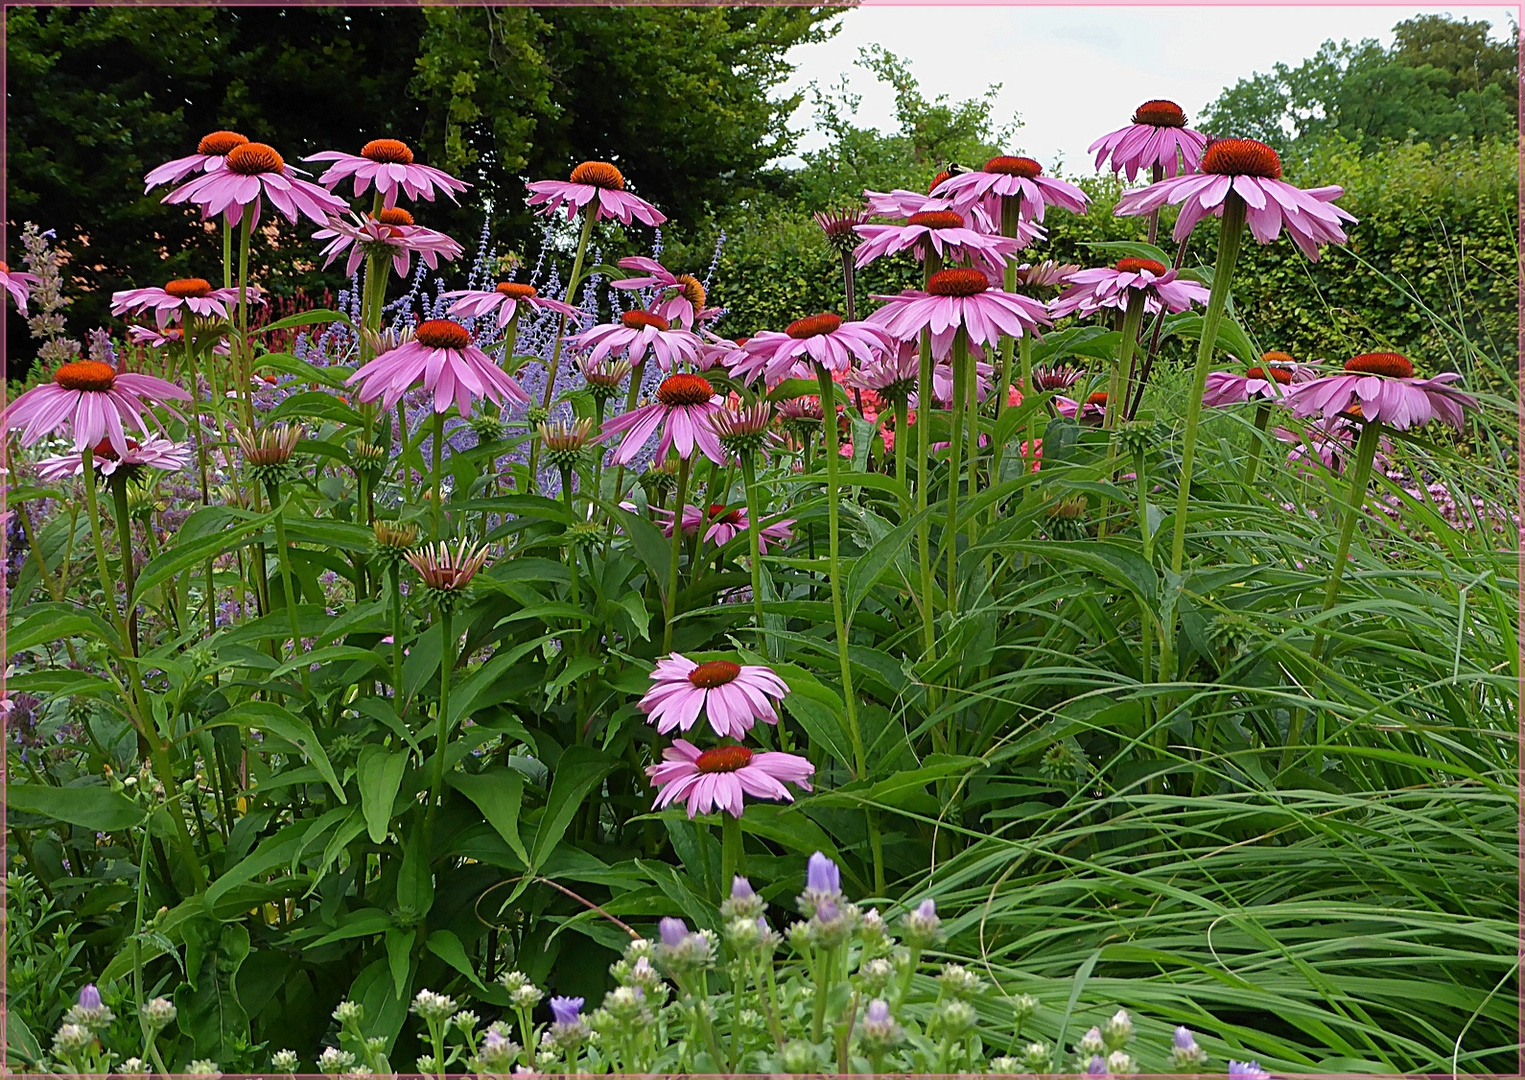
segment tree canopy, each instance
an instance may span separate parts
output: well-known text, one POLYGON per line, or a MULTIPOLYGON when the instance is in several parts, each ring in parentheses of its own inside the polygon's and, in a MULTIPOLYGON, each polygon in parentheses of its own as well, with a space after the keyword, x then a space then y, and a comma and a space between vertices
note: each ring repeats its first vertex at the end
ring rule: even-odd
MULTIPOLYGON (((792 70, 783 57, 793 45, 826 38, 841 7, 473 7, 339 8, 14 7, 7 10, 9 225, 35 219, 75 252, 72 322, 83 329, 104 322, 110 291, 188 272, 210 277, 221 248, 191 211, 161 206, 162 190, 144 195, 140 178, 156 164, 190 153, 206 132, 228 127, 275 146, 290 162, 323 149, 356 150, 371 137, 399 137, 419 150, 420 160, 454 171, 474 185, 458 209, 443 201, 422 208, 420 221, 469 240, 490 205, 496 234, 510 243, 530 240, 523 184, 526 178, 562 177, 580 160, 599 157, 616 163, 683 228, 758 185, 766 162, 793 149, 787 120, 802 98, 775 92, 792 70)), ((284 227, 264 240, 281 243, 284 227)))
POLYGON ((1490 23, 1427 13, 1396 24, 1390 48, 1371 38, 1358 43, 1326 41, 1314 56, 1294 67, 1278 62, 1270 73, 1258 73, 1229 87, 1205 110, 1199 126, 1215 135, 1256 138, 1286 153, 1295 142, 1337 136, 1370 154, 1387 142, 1514 138, 1517 128, 1518 73, 1517 32, 1504 42, 1489 38, 1490 23))

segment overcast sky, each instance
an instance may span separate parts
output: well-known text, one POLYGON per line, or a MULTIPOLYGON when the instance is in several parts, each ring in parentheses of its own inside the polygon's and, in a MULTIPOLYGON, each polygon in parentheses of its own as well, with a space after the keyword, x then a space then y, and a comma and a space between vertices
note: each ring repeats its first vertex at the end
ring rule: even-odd
MULTIPOLYGON (((797 67, 789 88, 803 87, 813 79, 826 88, 848 73, 852 91, 862 96, 857 123, 891 132, 895 127, 892 91, 854 63, 862 46, 876 42, 908 61, 927 98, 946 93, 952 101, 980 95, 992 83, 1002 83, 994 114, 1001 123, 1018 114, 1023 122, 1015 146, 1051 168, 1061 157, 1068 172, 1092 170, 1086 147, 1102 134, 1127 124, 1136 105, 1156 96, 1177 101, 1192 119, 1228 85, 1282 61, 1294 66, 1328 40, 1374 38, 1390 45, 1393 24, 1427 10, 1491 22, 1495 38, 1509 36, 1508 9, 1495 5, 1419 5, 1256 7, 967 6, 893 3, 857 8, 840 16, 841 30, 827 43, 795 47, 788 56, 797 67)), ((826 142, 814 129, 808 96, 793 125, 808 130, 799 145, 808 151, 826 142)))

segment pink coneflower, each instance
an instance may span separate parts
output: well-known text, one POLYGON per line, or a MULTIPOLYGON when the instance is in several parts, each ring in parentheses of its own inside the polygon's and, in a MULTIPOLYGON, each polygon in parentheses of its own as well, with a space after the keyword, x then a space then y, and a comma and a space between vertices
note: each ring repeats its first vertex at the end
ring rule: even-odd
POLYGON ((510 401, 528 405, 529 399, 517 381, 504 372, 472 342, 470 333, 459 324, 448 320, 428 320, 417 326, 412 339, 375 357, 347 379, 347 384, 361 383, 356 397, 362 404, 381 398, 384 408, 391 409, 410 388, 422 379, 424 389, 432 392, 434 412, 445 413, 453 399, 462 418, 470 415, 474 398, 486 398, 500 405, 510 401))
POLYGON ((769 446, 780 441, 776 432, 772 430, 772 404, 765 399, 748 406, 729 404, 711 414, 710 422, 723 449, 731 456, 739 459, 749 455, 761 454, 766 457, 769 446))
POLYGON ((581 319, 582 313, 576 308, 562 301, 547 297, 541 297, 533 285, 502 281, 492 290, 455 290, 441 294, 441 299, 454 300, 448 314, 463 318, 480 318, 495 314, 497 326, 503 328, 516 317, 520 303, 539 310, 550 310, 571 319, 581 319))
POLYGON ((992 288, 989 279, 982 271, 970 268, 956 268, 938 272, 929 280, 926 291, 906 290, 894 297, 875 297, 887 302, 870 316, 869 321, 885 328, 889 334, 900 341, 913 340, 924 329, 931 330, 934 353, 941 354, 950 348, 956 331, 963 328, 971 345, 995 345, 1003 335, 1019 338, 1051 323, 1044 305, 1036 299, 992 288))
POLYGON ((353 277, 364 258, 373 254, 391 258, 394 269, 399 278, 406 278, 411 268, 411 259, 415 252, 429 269, 436 269, 440 258, 454 261, 462 252, 461 245, 445 234, 415 224, 412 214, 405 209, 389 207, 381 210, 379 216, 352 214, 350 221, 335 217, 329 220, 326 227, 313 234, 313 239, 329 241, 320 253, 325 256, 325 268, 348 249, 345 274, 353 277))
MULTIPOLYGON (((126 332, 128 340, 134 344, 144 345, 150 348, 163 348, 182 345, 184 340, 183 331, 176 327, 168 327, 160 330, 151 326, 129 325, 126 332)), ((231 355, 228 339, 223 336, 213 348, 213 355, 226 356, 231 355)), ((230 390, 230 395, 237 393, 230 390)), ((256 389, 263 388, 256 385, 256 389)), ((250 293, 254 291, 251 286, 250 293)))
POLYGON ((607 421, 598 437, 599 442, 625 432, 625 437, 613 457, 615 464, 629 464, 661 424, 664 428, 656 452, 656 460, 665 460, 670 449, 675 446, 681 458, 688 459, 696 447, 717 464, 723 464, 725 456, 709 419, 712 414, 721 408, 722 398, 714 392, 713 385, 699 374, 680 373, 667 376, 657 388, 655 401, 607 421))
POLYGON ((93 447, 106 438, 119 456, 126 456, 130 447, 121 421, 129 420, 146 436, 150 433, 144 421, 148 404, 191 400, 189 394, 164 380, 137 373, 119 373, 107 364, 90 360, 66 362, 56 370, 52 381, 34 387, 14 399, 2 415, 6 429, 22 428, 21 442, 28 447, 47 435, 71 429, 76 450, 93 447))
POLYGON ((663 751, 664 762, 648 767, 646 771, 659 791, 653 809, 661 809, 679 800, 683 801, 691 818, 718 808, 738 818, 742 815, 744 796, 762 799, 794 801, 784 783, 793 784, 807 792, 811 790, 809 779, 814 773, 814 766, 802 756, 779 752, 755 751, 741 745, 725 745, 702 752, 687 740, 677 739, 663 751))
POLYGON ((412 149, 399 140, 385 138, 368 141, 357 155, 331 150, 312 155, 303 160, 335 162, 319 178, 319 183, 332 190, 345 179, 354 177, 354 197, 360 197, 374 183, 383 196, 385 208, 395 207, 399 189, 411 199, 433 201, 436 187, 454 202, 456 192, 464 192, 470 185, 436 168, 415 163, 412 149))
POLYGON ((1112 172, 1126 171, 1127 179, 1132 182, 1141 170, 1150 171, 1159 166, 1165 177, 1173 178, 1180 172, 1195 172, 1208 141, 1205 135, 1186 127, 1186 116, 1179 106, 1167 100, 1150 100, 1134 111, 1131 125, 1105 135, 1092 144, 1087 151, 1096 153, 1095 167, 1099 170, 1110 154, 1112 172))
POLYGON ((1176 270, 1152 259, 1128 257, 1120 260, 1115 266, 1083 270, 1070 275, 1070 286, 1048 306, 1054 319, 1076 314, 1085 317, 1107 308, 1126 310, 1133 293, 1142 293, 1145 314, 1156 315, 1163 307, 1173 313, 1184 311, 1194 303, 1206 304, 1210 291, 1198 283, 1181 278, 1176 270))
POLYGON ((1287 464, 1301 471, 1313 471, 1315 459, 1323 468, 1336 475, 1341 475, 1345 463, 1353 458, 1360 432, 1358 423, 1338 418, 1333 424, 1323 425, 1322 430, 1311 429, 1301 434, 1282 427, 1274 428, 1273 433, 1278 440, 1293 445, 1286 457, 1287 464))
MULTIPOLYGON (((745 507, 730 508, 722 504, 714 504, 709 507, 708 516, 712 523, 703 536, 705 541, 723 546, 739 535, 744 535, 748 532, 750 521, 745 507)), ((783 519, 761 527, 759 531, 759 554, 766 554, 769 542, 782 546, 794 539, 791 527, 795 519, 783 519)), ((685 512, 685 531, 687 531, 687 519, 689 509, 697 511, 696 507, 686 507, 685 512)))
MULTIPOLYGON (((146 434, 142 440, 127 438, 127 452, 119 454, 108 440, 103 440, 92 449, 94 469, 103 476, 111 476, 119 470, 130 476, 145 468, 173 471, 184 468, 192 458, 191 447, 154 434, 146 434)), ((36 462, 39 478, 51 483, 73 476, 81 476, 84 472, 83 453, 78 451, 69 454, 46 457, 36 462)))
POLYGON ((1261 364, 1241 373, 1225 371, 1212 372, 1207 375, 1203 397, 1203 405, 1219 407, 1251 400, 1280 400, 1285 398, 1293 384, 1308 382, 1316 376, 1309 367, 1295 364, 1291 355, 1279 352, 1268 352, 1262 355, 1261 364))
POLYGON ((173 191, 161 201, 167 204, 192 203, 200 208, 203 221, 223 214, 230 225, 239 225, 247 208, 250 214, 250 226, 257 224, 263 199, 268 198, 273 206, 294 225, 299 215, 305 216, 321 226, 328 224, 328 219, 349 209, 346 203, 318 185, 296 177, 278 152, 266 144, 247 142, 232 148, 221 168, 206 172, 173 191))
POLYGON ((1049 259, 1036 264, 1023 264, 1018 267, 1016 274, 1016 285, 1031 288, 1052 288, 1063 287, 1069 283, 1073 275, 1082 269, 1078 264, 1061 264, 1049 259))
POLYGON ((1366 422, 1382 423, 1401 431, 1437 418, 1460 431, 1464 424, 1464 409, 1477 407, 1477 400, 1450 385, 1461 378, 1460 373, 1448 372, 1427 379, 1415 377, 1413 364, 1400 354, 1380 352, 1359 355, 1347 361, 1341 374, 1315 379, 1295 387, 1285 398, 1294 416, 1303 417, 1320 414, 1330 418, 1343 414, 1352 415, 1366 422))
POLYGON ((542 213, 550 215, 565 207, 568 222, 574 220, 583 207, 596 202, 595 221, 613 218, 628 226, 635 219, 651 226, 661 225, 668 219, 651 204, 625 191, 625 180, 619 169, 606 162, 588 161, 580 164, 572 170, 568 181, 545 180, 532 182, 527 185, 532 194, 528 201, 529 206, 543 205, 542 213))
POLYGON ((824 313, 794 321, 784 332, 764 331, 749 339, 744 347, 747 357, 730 369, 733 376, 748 382, 760 375, 769 383, 798 374, 797 366, 802 362, 813 362, 833 372, 844 372, 850 369, 855 358, 862 364, 870 363, 880 354, 894 350, 897 344, 880 326, 868 321, 846 322, 833 313, 824 313))
POLYGON ((663 735, 676 727, 685 732, 690 730, 703 712, 718 736, 739 738, 759 720, 776 725, 778 717, 769 698, 781 699, 789 693, 788 685, 770 668, 762 665, 739 665, 726 659, 699 663, 672 652, 668 657, 659 659, 650 677, 653 684, 640 702, 640 708, 663 735))
POLYGON ((19 271, 12 271, 6 263, 0 261, 0 282, 12 296, 19 310, 23 315, 27 314, 27 304, 31 289, 36 286, 38 279, 36 275, 19 271))
POLYGON ((638 271, 635 275, 609 282, 613 288, 624 290, 655 288, 672 292, 658 300, 653 313, 693 330, 700 322, 714 319, 722 313, 722 309, 706 307, 707 293, 703 284, 692 274, 673 274, 654 259, 640 255, 619 259, 617 266, 623 269, 638 271))
MULTIPOLYGON (((939 358, 933 369, 933 397, 939 402, 946 403, 951 400, 954 382, 953 368, 950 358, 939 358)), ((993 365, 983 360, 984 351, 971 347, 969 354, 976 383, 977 400, 984 401, 990 390, 995 369, 993 365)))
POLYGON ((241 134, 233 131, 215 131, 200 139, 196 154, 173 160, 157 167, 145 176, 145 194, 157 186, 168 183, 177 183, 191 174, 217 171, 225 165, 227 155, 236 147, 247 144, 249 140, 241 134))
POLYGON ((1041 392, 1067 389, 1074 385, 1084 373, 1083 370, 1072 365, 1065 364, 1052 367, 1041 367, 1033 369, 1032 380, 1034 389, 1041 392))
POLYGON ((1208 146, 1200 164, 1201 172, 1160 181, 1145 188, 1125 192, 1114 211, 1117 216, 1149 214, 1167 204, 1182 206, 1172 235, 1179 243, 1208 213, 1220 218, 1230 190, 1246 203, 1246 221, 1253 236, 1264 245, 1278 237, 1284 224, 1295 245, 1312 261, 1318 260, 1318 244, 1347 242, 1340 221, 1356 222, 1356 218, 1331 203, 1344 193, 1339 185, 1304 190, 1282 181, 1279 157, 1270 146, 1248 139, 1224 139, 1208 146))
POLYGON ((866 209, 870 215, 903 218, 907 218, 918 213, 951 209, 951 202, 944 198, 935 198, 927 194, 903 189, 894 189, 889 192, 864 191, 866 209))
POLYGON ((706 331, 708 337, 703 346, 697 366, 703 371, 719 366, 728 372, 736 365, 748 359, 745 347, 748 338, 727 339, 706 331))
POLYGON ((965 260, 1000 273, 1014 254, 1033 240, 1043 238, 1044 232, 1041 226, 1025 221, 1020 222, 1017 236, 1009 238, 974 229, 968 214, 950 210, 932 210, 912 214, 903 225, 870 224, 857 226, 856 233, 864 239, 854 250, 855 265, 860 268, 883 256, 911 250, 918 259, 924 259, 928 244, 945 260, 965 260))
POLYGON ((1083 403, 1063 396, 1056 396, 1053 402, 1055 410, 1059 415, 1085 423, 1101 423, 1105 420, 1108 402, 1108 394, 1103 390, 1090 395, 1083 403))
POLYGON ((674 328, 667 318, 644 310, 633 310, 623 314, 618 322, 598 325, 566 339, 568 345, 578 350, 587 350, 590 359, 596 361, 615 353, 622 353, 634 367, 644 362, 648 349, 655 356, 660 367, 665 373, 679 364, 700 366, 704 344, 697 335, 686 329, 674 328))
POLYGON ((874 392, 890 402, 916 403, 916 382, 919 376, 919 344, 912 339, 900 343, 897 349, 882 353, 871 362, 849 371, 846 377, 847 384, 856 388, 874 392))
POLYGON ((952 175, 934 188, 931 195, 950 200, 955 209, 965 210, 978 204, 992 220, 1000 220, 1002 197, 1021 197, 1021 215, 1042 223, 1046 206, 1051 205, 1079 214, 1084 214, 1090 198, 1076 185, 1042 175, 1042 166, 1031 158, 1003 155, 989 159, 982 170, 952 175))
MULTIPOLYGON (((112 296, 111 314, 115 316, 153 311, 157 325, 161 330, 171 322, 180 322, 186 310, 197 317, 230 319, 229 306, 237 304, 238 292, 237 288, 215 289, 204 278, 172 279, 162 288, 141 288, 115 292, 112 296)), ((264 302, 252 295, 251 302, 264 302)))

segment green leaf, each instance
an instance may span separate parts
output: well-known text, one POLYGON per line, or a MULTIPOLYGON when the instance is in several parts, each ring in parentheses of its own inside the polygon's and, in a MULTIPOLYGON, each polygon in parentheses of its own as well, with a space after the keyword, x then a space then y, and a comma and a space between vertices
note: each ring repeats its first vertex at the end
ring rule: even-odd
POLYGON ((420 919, 427 915, 433 904, 435 892, 430 855, 425 846, 423 820, 419 819, 415 824, 404 847, 403 859, 399 871, 396 889, 398 912, 420 919))
POLYGON ((42 1051, 35 1036, 17 1012, 13 1009, 7 1012, 5 1020, 6 1029, 5 1033, 8 1062, 26 1067, 36 1065, 41 1059, 42 1051))
POLYGON ((33 813, 91 831, 104 832, 119 831, 140 824, 146 816, 146 811, 127 797, 104 786, 62 787, 12 781, 6 786, 5 801, 8 811, 33 813))
POLYGON ((349 317, 340 311, 320 308, 292 315, 268 324, 250 332, 250 336, 257 336, 280 330, 316 324, 339 323, 351 325, 349 317))
POLYGON ((347 802, 347 797, 321 743, 310 725, 281 706, 269 702, 247 701, 240 704, 204 724, 202 728, 232 725, 252 728, 272 734, 296 747, 319 772, 336 793, 341 803, 347 802))
POLYGON ((355 428, 363 428, 364 421, 360 413, 331 393, 323 391, 305 391, 291 396, 283 400, 265 416, 268 422, 292 417, 325 420, 355 428))
POLYGON ((132 603, 137 604, 151 590, 184 570, 204 565, 208 559, 225 554, 250 543, 281 511, 279 507, 264 514, 251 517, 216 532, 187 541, 183 534, 176 545, 149 561, 143 568, 136 580, 132 603))
POLYGON ((672 544, 655 524, 643 516, 608 503, 600 503, 604 508, 621 526, 626 536, 630 539, 632 549, 651 575, 651 579, 665 590, 667 581, 672 544))
POLYGON ((564 835, 573 817, 580 808, 587 795, 617 764, 616 759, 591 747, 574 745, 563 752, 555 768, 545 810, 530 851, 529 870, 535 872, 564 835))
POLYGON ((848 574, 844 600, 847 623, 849 627, 856 611, 895 560, 906 552, 911 539, 921 522, 929 517, 935 508, 929 507, 890 531, 854 561, 848 574))
POLYGON ((479 774, 451 773, 448 783, 470 799, 481 812, 484 818, 504 840, 528 868, 531 860, 520 837, 518 822, 522 803, 524 776, 519 770, 508 768, 495 768, 479 774))
POLYGON ((458 937, 448 930, 441 929, 430 933, 425 942, 427 948, 454 969, 467 977, 469 981, 483 993, 492 993, 476 973, 458 937))
POLYGON ((1150 259, 1169 267, 1173 264, 1173 258, 1157 246, 1138 241, 1109 241, 1099 242, 1084 242, 1084 246, 1104 252, 1116 253, 1119 258, 1128 257, 1150 259))
POLYGON ((220 1055, 226 1047, 248 1041, 249 1035, 249 1018, 239 1001, 234 986, 238 971, 248 955, 250 947, 248 929, 240 923, 215 924, 199 957, 199 971, 195 971, 187 949, 187 981, 175 990, 174 999, 178 1011, 177 1025, 193 1042, 195 1055, 205 1057, 220 1055))
POLYGON ((377 744, 368 744, 361 751, 357 765, 357 776, 368 835, 374 843, 381 844, 386 837, 394 806, 407 765, 409 754, 405 751, 390 752, 377 744))
POLYGON ((6 657, 10 658, 23 651, 40 645, 57 643, 71 637, 80 637, 102 641, 116 648, 121 642, 111 625, 95 613, 73 613, 61 605, 47 604, 27 609, 31 614, 21 623, 7 628, 5 640, 6 657))
POLYGON ((327 386, 336 390, 344 390, 347 372, 342 369, 328 368, 319 368, 288 353, 267 353, 256 358, 255 371, 268 369, 293 375, 307 382, 327 386))

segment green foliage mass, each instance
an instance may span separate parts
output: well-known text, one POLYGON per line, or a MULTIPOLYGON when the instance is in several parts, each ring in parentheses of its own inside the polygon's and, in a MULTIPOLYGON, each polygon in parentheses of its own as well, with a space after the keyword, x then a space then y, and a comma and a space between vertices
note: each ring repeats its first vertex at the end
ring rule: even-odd
POLYGON ((1489 39, 1490 23, 1427 13, 1398 23, 1394 28, 1394 44, 1387 48, 1371 38, 1358 43, 1326 41, 1314 56, 1295 67, 1279 62, 1270 73, 1257 73, 1224 90, 1199 119, 1201 128, 1220 136, 1252 137, 1287 152, 1300 140, 1337 134, 1369 153, 1390 141, 1511 138, 1517 126, 1518 74, 1517 31, 1500 42, 1489 39))

